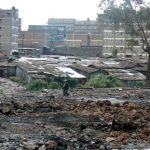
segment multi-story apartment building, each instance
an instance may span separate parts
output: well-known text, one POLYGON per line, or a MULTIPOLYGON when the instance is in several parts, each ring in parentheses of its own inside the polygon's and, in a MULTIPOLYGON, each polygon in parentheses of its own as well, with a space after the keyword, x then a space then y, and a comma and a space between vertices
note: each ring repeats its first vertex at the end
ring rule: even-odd
POLYGON ((2 9, 0 9, 0 51, 5 54, 9 55, 11 52, 18 49, 18 36, 19 30, 21 26, 20 20, 21 21, 18 17, 18 9, 14 8, 16 7, 11 7, 13 8, 8 10, 2 9))
POLYGON ((105 30, 104 28, 103 35, 103 55, 110 55, 112 54, 114 49, 117 49, 118 53, 118 55, 123 56, 128 56, 126 55, 131 56, 140 55, 142 53, 141 42, 140 44, 141 40, 139 38, 135 37, 131 37, 130 35, 126 34, 124 29, 114 30, 110 28, 111 29, 107 29, 105 30), (129 45, 129 41, 132 40, 136 41, 136 45, 129 45))

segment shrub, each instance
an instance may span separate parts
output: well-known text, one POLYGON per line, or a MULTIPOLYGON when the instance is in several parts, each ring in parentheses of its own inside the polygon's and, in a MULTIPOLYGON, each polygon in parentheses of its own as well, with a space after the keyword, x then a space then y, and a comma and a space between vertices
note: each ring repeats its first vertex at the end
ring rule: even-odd
POLYGON ((107 87, 119 87, 123 86, 123 83, 116 78, 110 75, 106 76, 107 87))
POLYGON ((27 89, 30 90, 40 90, 44 88, 48 88, 48 83, 46 81, 42 80, 35 80, 33 81, 27 85, 27 89))
POLYGON ((145 86, 145 82, 143 81, 137 81, 136 83, 136 87, 141 88, 145 86))
MULTIPOLYGON (((21 84, 22 85, 26 85, 27 90, 40 90, 44 88, 49 89, 57 89, 62 88, 62 87, 64 83, 64 78, 60 77, 56 77, 51 81, 48 82, 44 80, 35 80, 30 82, 32 83, 28 83, 24 80, 18 77, 11 77, 11 80, 21 84)), ((77 86, 77 80, 73 79, 69 79, 71 78, 67 79, 70 87, 72 88, 77 86)))
POLYGON ((77 86, 78 81, 76 79, 66 78, 59 77, 55 77, 53 81, 59 82, 58 83, 62 86, 64 84, 64 80, 67 80, 69 85, 69 87, 73 88, 77 86))
POLYGON ((62 88, 62 84, 59 83, 55 81, 53 81, 49 83, 48 86, 49 89, 58 89, 62 88))
POLYGON ((77 86, 77 80, 73 79, 68 79, 68 81, 69 87, 74 88, 77 86))
POLYGON ((85 86, 88 87, 100 88, 115 87, 119 87, 123 86, 123 83, 119 81, 119 80, 114 77, 110 75, 97 75, 92 77, 86 82, 85 86))
MULTIPOLYGON (((63 78, 58 76, 59 77, 54 77, 53 81, 55 81, 61 84, 63 84, 64 80, 63 78)), ((50 82, 51 82, 51 81, 50 80, 50 82)))
POLYGON ((118 51, 118 50, 115 46, 112 51, 112 55, 113 57, 117 57, 118 51))
POLYGON ((27 89, 30 90, 40 90, 44 88, 49 89, 57 89, 62 88, 62 84, 58 82, 55 81, 47 82, 43 80, 36 80, 34 81, 33 81, 27 85, 27 89))

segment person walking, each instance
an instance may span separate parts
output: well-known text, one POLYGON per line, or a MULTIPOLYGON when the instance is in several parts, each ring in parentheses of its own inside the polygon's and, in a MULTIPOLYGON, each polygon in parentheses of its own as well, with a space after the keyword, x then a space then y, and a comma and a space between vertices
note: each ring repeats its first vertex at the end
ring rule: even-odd
POLYGON ((69 96, 68 89, 69 91, 69 85, 67 81, 65 80, 63 87, 63 95, 65 96, 69 96))

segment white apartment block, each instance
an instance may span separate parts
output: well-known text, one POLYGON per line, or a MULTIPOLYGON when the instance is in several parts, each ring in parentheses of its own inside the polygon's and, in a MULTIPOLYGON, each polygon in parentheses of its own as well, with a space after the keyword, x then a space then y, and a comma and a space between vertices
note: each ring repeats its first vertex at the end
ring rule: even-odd
POLYGON ((137 41, 138 41, 138 45, 137 46, 133 46, 133 50, 133 51, 131 49, 129 48, 128 43, 127 41, 131 39, 131 36, 127 35, 125 32, 125 30, 114 30, 116 31, 109 29, 108 30, 104 30, 103 37, 103 55, 111 55, 114 48, 116 48, 118 51, 118 56, 125 56, 129 55, 133 56, 137 55, 133 52, 136 51, 136 53, 140 55, 142 51, 140 40, 141 39, 135 38, 133 39, 137 41))
POLYGON ((1 53, 8 55, 12 53, 10 52, 17 50, 18 48, 18 36, 20 25, 20 19, 18 17, 18 9, 14 8, 16 7, 11 7, 13 8, 8 10, 2 9, 0 9, 0 52, 3 52, 1 53))

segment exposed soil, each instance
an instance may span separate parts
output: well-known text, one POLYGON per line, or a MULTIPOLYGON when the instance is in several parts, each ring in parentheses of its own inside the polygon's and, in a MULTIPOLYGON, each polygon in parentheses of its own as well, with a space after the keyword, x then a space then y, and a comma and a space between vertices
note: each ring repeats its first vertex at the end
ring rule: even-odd
POLYGON ((64 97, 61 90, 43 90, 39 92, 30 92, 7 79, 0 79, 0 150, 46 150, 50 149, 57 150, 87 150, 132 149, 137 149, 150 148, 150 89, 123 89, 119 88, 113 89, 71 89, 69 97, 64 97))

